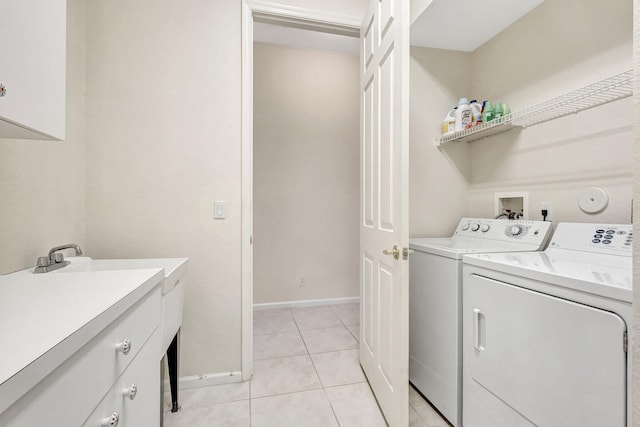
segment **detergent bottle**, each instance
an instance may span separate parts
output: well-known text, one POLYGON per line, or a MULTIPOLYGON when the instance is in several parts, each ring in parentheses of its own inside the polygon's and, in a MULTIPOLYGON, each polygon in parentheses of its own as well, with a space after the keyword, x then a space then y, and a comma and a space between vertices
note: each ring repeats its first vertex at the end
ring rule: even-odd
POLYGON ((455 116, 455 111, 458 107, 454 107, 454 108, 450 110, 442 122, 442 135, 447 135, 452 133, 455 132, 455 125, 456 121, 455 116))
POLYGON ((472 112, 472 126, 474 126, 482 123, 482 105, 475 100, 475 99, 471 101, 470 100, 470 105, 472 112))
POLYGON ((457 109, 455 111, 455 131, 460 131, 465 129, 472 124, 472 111, 469 102, 467 98, 461 98, 458 103, 457 109))

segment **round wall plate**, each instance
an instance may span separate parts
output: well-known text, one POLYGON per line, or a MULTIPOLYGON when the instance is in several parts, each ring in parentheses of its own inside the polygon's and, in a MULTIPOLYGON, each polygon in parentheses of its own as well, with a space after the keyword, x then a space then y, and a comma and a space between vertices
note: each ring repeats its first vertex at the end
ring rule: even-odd
POLYGON ((580 195, 578 203, 581 210, 586 213, 593 214, 598 213, 604 210, 608 205, 608 195, 604 189, 596 187, 591 187, 584 190, 580 195))

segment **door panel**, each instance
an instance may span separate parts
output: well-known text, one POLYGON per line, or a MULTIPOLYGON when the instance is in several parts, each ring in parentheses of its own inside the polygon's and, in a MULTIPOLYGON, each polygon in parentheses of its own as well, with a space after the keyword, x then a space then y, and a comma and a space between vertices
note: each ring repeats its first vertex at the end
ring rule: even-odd
POLYGON ((363 194, 363 225, 367 227, 374 227, 374 181, 375 161, 374 130, 373 126, 375 122, 374 118, 375 112, 374 104, 375 88, 373 75, 365 86, 363 92, 364 111, 363 112, 365 125, 363 128, 363 161, 363 169, 362 167, 364 185, 362 190, 363 194))
POLYGON ((393 301, 393 269, 386 266, 382 265, 378 273, 380 294, 380 311, 379 315, 380 321, 380 331, 381 341, 391 345, 380 347, 379 368, 386 382, 388 387, 393 387, 394 383, 393 378, 393 326, 394 316, 392 304, 389 303, 393 301))
POLYGON ((385 54, 380 62, 378 75, 379 91, 378 107, 379 111, 378 123, 379 131, 379 165, 378 182, 379 192, 379 215, 380 221, 379 226, 381 230, 393 231, 394 199, 393 195, 394 185, 394 119, 392 110, 394 105, 394 85, 393 76, 394 54, 393 45, 385 54))
POLYGON ((384 40, 388 35, 389 30, 390 30, 393 23, 394 17, 394 0, 380 0, 379 4, 380 18, 380 41, 384 40))
POLYGON ((361 29, 361 96, 362 106, 360 251, 362 295, 360 361, 389 425, 401 427, 408 425, 408 263, 400 257, 385 255, 382 251, 408 246, 408 120, 409 20, 408 1, 371 0, 368 14, 361 29))
POLYGON ((364 346, 360 348, 366 350, 371 358, 375 349, 374 334, 374 309, 376 289, 373 282, 373 267, 374 263, 373 259, 365 254, 362 263, 363 268, 362 275, 362 293, 361 297, 362 301, 361 308, 362 323, 361 321, 362 337, 361 342, 364 346))

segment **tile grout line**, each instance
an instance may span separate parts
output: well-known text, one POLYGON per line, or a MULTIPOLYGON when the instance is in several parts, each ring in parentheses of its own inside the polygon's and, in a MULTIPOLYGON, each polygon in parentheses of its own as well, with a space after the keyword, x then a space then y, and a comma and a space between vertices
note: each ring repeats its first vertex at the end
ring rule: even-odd
MULTIPOLYGON (((297 331, 301 338, 305 347, 305 349, 313 367, 316 376, 321 387, 320 388, 328 402, 335 420, 339 427, 340 423, 328 395, 327 394, 326 389, 322 380, 319 374, 315 363, 311 354, 308 349, 306 341, 305 341, 295 316, 292 311, 292 316, 295 324, 297 328, 297 331)), ((342 320, 338 318, 340 321, 342 320)))
POLYGON ((349 326, 356 326, 360 327, 359 322, 358 325, 346 325, 346 324, 340 316, 335 312, 331 306, 329 306, 329 307, 336 317, 338 317, 338 318, 342 324, 347 330, 356 340, 358 343, 358 349, 360 345, 359 337, 355 337, 355 336, 351 330, 350 331, 349 326))
MULTIPOLYGON (((325 397, 329 403, 332 412, 338 426, 341 425, 333 405, 327 392, 327 388, 322 380, 315 362, 309 350, 298 321, 292 310, 290 308, 290 312, 297 330, 296 330, 301 338, 307 354, 312 364, 315 373, 321 387, 317 389, 313 389, 300 391, 277 394, 268 396, 257 397, 253 398, 250 387, 250 409, 252 399, 266 398, 274 396, 278 396, 316 390, 322 390, 325 397)), ((358 344, 357 349, 347 349, 321 352, 312 354, 323 354, 354 350, 359 350, 359 338, 355 336, 343 319, 335 312, 331 306, 318 306, 321 307, 328 307, 330 312, 339 320, 341 326, 354 338, 358 344)), ((336 385, 331 387, 336 387, 366 383, 367 383, 370 390, 370 386, 365 375, 365 381, 336 385)), ((289 357, 297 357, 303 355, 292 355, 263 359, 258 359, 260 360, 279 359, 289 357)), ((333 329, 340 326, 331 326, 333 327, 303 330, 306 331, 333 329)), ((257 334, 260 335, 270 335, 268 334, 257 334)), ((252 420, 250 414, 250 424, 252 420)), ((360 326, 359 325, 349 325, 352 326, 360 326)), ((287 331, 291 332, 295 331, 287 331)))
MULTIPOLYGON (((322 386, 322 390, 325 397, 328 403, 338 427, 340 427, 340 420, 339 420, 334 407, 327 393, 326 388, 323 381, 319 374, 315 363, 310 352, 309 357, 311 360, 314 370, 319 381, 322 386)), ((332 309, 329 307, 330 312, 331 312, 335 315, 332 309)), ((337 316, 336 316, 341 323, 342 323, 341 319, 337 316)), ((302 335, 301 330, 300 333, 302 335)), ((295 322, 295 315, 294 320, 295 322)), ((306 341, 305 346, 306 348, 306 341)), ((304 342, 304 336, 303 339, 304 342)), ((308 347, 307 350, 308 352, 308 347)))
MULTIPOLYGON (((334 407, 327 393, 326 387, 323 389, 326 397, 330 404, 332 411, 337 422, 339 427, 340 427, 340 420, 339 420, 334 407)), ((342 325, 349 333, 353 338, 353 334, 349 329, 341 317, 335 312, 331 306, 329 306, 331 312, 338 318, 342 325)), ((359 341, 358 339, 354 337, 358 343, 358 352, 359 350, 359 341)), ((365 382, 369 383, 368 382, 365 375, 365 382)), ((342 351, 346 351, 344 350, 339 350, 342 351)), ((329 352, 325 352, 323 353, 327 353, 329 352)), ((353 383, 356 384, 358 383, 353 383)))

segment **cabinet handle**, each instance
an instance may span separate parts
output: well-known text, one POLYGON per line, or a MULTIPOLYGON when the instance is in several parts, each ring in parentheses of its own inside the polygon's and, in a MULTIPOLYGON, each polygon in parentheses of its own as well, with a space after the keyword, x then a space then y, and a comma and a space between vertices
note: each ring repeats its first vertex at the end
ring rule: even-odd
POLYGON ((114 411, 111 416, 103 419, 102 422, 101 426, 104 427, 115 427, 118 425, 119 421, 119 413, 116 411, 114 411))
POLYGON ((116 350, 124 355, 128 355, 131 349, 132 344, 130 339, 126 338, 122 343, 120 343, 116 346, 116 350))
POLYGON ((129 386, 130 387, 125 388, 123 394, 131 400, 134 400, 136 396, 137 392, 137 385, 134 383, 129 386))
POLYGON ((6 94, 6 87, 1 81, 0 83, 0 97, 4 97, 6 94))

